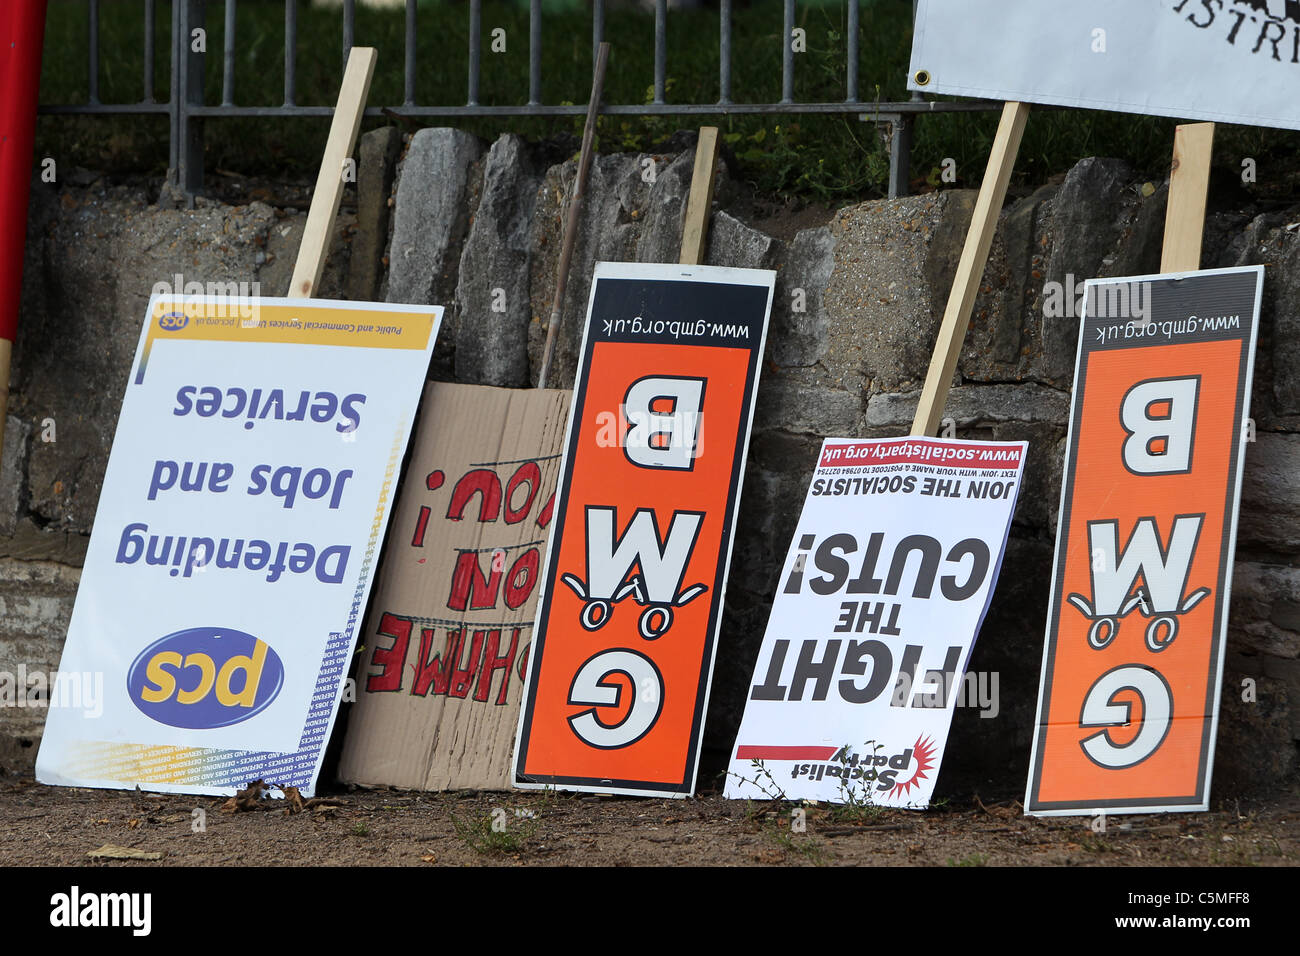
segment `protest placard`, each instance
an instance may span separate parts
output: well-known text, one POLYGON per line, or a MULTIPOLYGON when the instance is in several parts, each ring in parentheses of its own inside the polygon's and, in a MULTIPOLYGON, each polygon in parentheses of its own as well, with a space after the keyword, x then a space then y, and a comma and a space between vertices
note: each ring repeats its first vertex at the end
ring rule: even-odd
POLYGON ((356 704, 350 711, 339 776, 346 781, 428 789, 509 789, 510 761, 530 646, 570 395, 561 390, 507 389, 430 382, 366 629, 356 704))
POLYGON ((49 713, 37 763, 37 779, 47 783, 221 794, 258 779, 311 792, 332 727, 387 522, 390 502, 441 317, 441 308, 280 299, 154 298, 149 304, 128 382, 58 677, 66 692, 75 684, 102 685, 102 698, 92 702, 67 692, 49 713))
POLYGON ((1028 445, 914 437, 901 439, 825 440, 780 579, 728 771, 725 794, 732 798, 811 800, 898 807, 926 807, 930 801, 970 656, 993 592, 1022 479, 1028 445))
POLYGON ((1207 810, 1219 705, 1237 517, 1263 266, 1127 279, 1089 280, 1085 293, 1036 728, 1025 807, 1031 815, 1207 810))
POLYGON ((693 792, 759 370, 775 278, 773 271, 682 266, 600 263, 595 272, 559 483, 556 513, 541 595, 515 755, 515 785, 683 797, 693 792))

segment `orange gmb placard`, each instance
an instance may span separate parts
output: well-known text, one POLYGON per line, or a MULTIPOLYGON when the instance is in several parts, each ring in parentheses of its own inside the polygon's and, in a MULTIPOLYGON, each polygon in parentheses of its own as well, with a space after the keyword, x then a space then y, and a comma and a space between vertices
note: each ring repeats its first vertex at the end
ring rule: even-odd
POLYGON ((1025 805, 1026 813, 1050 815, 1207 809, 1211 777, 1262 270, 1251 268, 1089 282, 1076 376, 1034 746, 1025 805))
POLYGON ((557 496, 557 503, 516 746, 515 785, 683 797, 693 792, 754 399, 774 280, 772 271, 602 263, 596 271, 557 496))

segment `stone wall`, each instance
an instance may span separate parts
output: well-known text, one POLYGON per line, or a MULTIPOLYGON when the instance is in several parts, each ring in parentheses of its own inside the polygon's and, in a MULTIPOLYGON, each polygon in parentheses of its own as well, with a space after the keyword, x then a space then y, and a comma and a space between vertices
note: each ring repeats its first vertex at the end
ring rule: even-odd
MULTIPOLYGON (((257 279, 268 296, 284 291, 304 216, 291 210, 206 203, 191 212, 153 208, 140 193, 85 183, 34 187, 24 302, 0 491, 0 671, 56 665, 140 317, 153 283, 178 272, 197 280, 257 279), (50 418, 57 440, 43 440, 50 418)), ((779 568, 822 436, 895 436, 907 432, 973 206, 973 192, 951 191, 842 208, 829 223, 777 239, 741 221, 742 191, 721 168, 707 259, 709 264, 777 269, 778 279, 709 717, 701 785, 721 769, 736 728, 779 568)), ((960 437, 1030 441, 1031 456, 1000 582, 971 667, 998 675, 998 715, 984 720, 974 708, 958 709, 941 787, 1014 794, 1023 788, 1036 698, 1077 330, 1075 317, 1049 317, 1048 283, 1157 272, 1167 188, 1139 182, 1121 161, 1088 158, 1054 184, 1011 202, 1004 209, 946 411, 960 437)), ((364 138, 356 211, 340 218, 322 294, 451 305, 431 373, 439 379, 522 387, 534 383, 554 288, 564 205, 577 165, 508 135, 489 145, 457 130, 426 129, 402 144, 391 129, 364 138)), ((1300 211, 1242 207, 1213 213, 1206 226, 1205 267, 1268 263, 1252 408, 1256 439, 1247 456, 1215 782, 1216 795, 1295 782, 1300 771, 1300 301, 1300 211)), ((571 386, 593 264, 598 260, 676 261, 694 151, 599 156, 593 165, 551 385, 571 386)), ((0 763, 20 761, 41 726, 39 711, 0 710, 0 763)))

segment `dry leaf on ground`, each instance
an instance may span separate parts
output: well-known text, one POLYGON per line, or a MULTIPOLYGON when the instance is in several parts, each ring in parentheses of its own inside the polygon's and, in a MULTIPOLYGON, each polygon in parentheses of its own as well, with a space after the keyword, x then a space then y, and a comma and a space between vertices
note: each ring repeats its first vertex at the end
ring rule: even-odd
POLYGON ((266 788, 264 781, 259 779, 253 782, 246 788, 237 792, 235 796, 228 799, 219 809, 223 812, 232 813, 251 810, 268 809, 268 804, 263 801, 263 795, 266 788))

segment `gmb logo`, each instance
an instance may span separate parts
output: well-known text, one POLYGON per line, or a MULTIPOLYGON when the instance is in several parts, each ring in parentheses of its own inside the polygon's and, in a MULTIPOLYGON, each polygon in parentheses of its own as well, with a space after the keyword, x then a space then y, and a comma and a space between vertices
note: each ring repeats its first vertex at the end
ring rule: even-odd
POLYGON ((228 726, 249 719, 269 706, 284 685, 284 667, 278 655, 262 640, 239 630, 210 627, 197 627, 171 633, 146 647, 133 662, 127 676, 128 695, 136 708, 152 719, 177 728, 208 729, 228 726))

